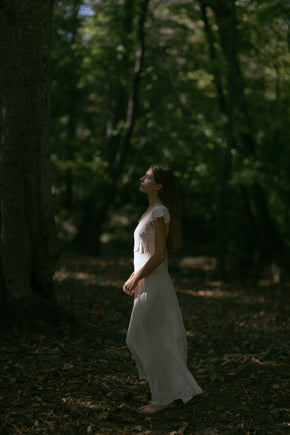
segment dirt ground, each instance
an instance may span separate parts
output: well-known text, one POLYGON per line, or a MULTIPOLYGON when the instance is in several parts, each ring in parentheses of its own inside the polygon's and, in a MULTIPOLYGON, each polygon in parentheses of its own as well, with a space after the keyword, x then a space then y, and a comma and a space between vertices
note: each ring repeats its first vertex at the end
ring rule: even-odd
POLYGON ((26 331, 19 327, 0 332, 0 355, 1 371, 0 380, 1 434, 122 434, 191 435, 242 434, 287 434, 290 429, 287 365, 289 369, 289 283, 279 284, 266 279, 258 281, 225 283, 214 281, 212 275, 213 260, 209 258, 182 258, 170 262, 170 269, 184 318, 188 341, 188 366, 205 392, 186 405, 177 402, 174 407, 149 417, 137 414, 136 409, 150 399, 148 384, 138 381, 136 367, 125 344, 125 337, 132 305, 132 298, 124 294, 120 288, 132 270, 131 258, 98 258, 67 254, 61 259, 55 277, 55 285, 62 323, 55 328, 38 325, 26 331))

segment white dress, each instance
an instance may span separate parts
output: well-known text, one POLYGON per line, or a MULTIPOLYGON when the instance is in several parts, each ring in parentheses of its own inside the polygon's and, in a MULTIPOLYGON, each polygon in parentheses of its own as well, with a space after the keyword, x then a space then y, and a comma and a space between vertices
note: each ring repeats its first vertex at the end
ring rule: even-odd
MULTIPOLYGON (((149 383, 152 398, 151 403, 158 405, 165 405, 179 399, 186 403, 194 396, 203 392, 187 368, 187 344, 182 316, 174 287, 168 272, 167 258, 146 278, 140 281, 134 298, 134 302, 127 334, 126 343, 136 362, 140 379, 146 379, 149 383)), ((170 220, 168 209, 163 204, 155 207, 139 221, 134 233, 134 272, 138 271, 152 256, 154 248, 154 233, 152 222, 159 217, 163 217, 167 227, 170 220)))

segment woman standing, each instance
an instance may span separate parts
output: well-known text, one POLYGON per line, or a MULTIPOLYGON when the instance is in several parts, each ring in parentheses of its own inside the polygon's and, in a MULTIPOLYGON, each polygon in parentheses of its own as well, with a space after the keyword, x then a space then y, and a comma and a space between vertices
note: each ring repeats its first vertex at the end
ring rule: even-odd
POLYGON ((153 165, 140 180, 140 191, 148 195, 149 206, 139 221, 134 233, 134 272, 125 283, 123 287, 124 292, 130 295, 134 295, 134 302, 126 342, 136 362, 140 379, 146 379, 149 383, 152 399, 150 403, 137 409, 141 414, 153 414, 171 405, 175 400, 180 399, 186 404, 193 396, 202 393, 201 389, 187 368, 187 345, 183 321, 175 290, 168 272, 167 255, 167 248, 175 250, 179 248, 180 240, 177 200, 174 176, 171 170, 158 165, 153 165))

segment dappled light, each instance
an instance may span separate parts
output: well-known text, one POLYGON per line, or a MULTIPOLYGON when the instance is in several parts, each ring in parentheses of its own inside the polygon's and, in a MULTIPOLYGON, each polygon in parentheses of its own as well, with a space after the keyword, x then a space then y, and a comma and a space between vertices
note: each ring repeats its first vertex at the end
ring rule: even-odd
POLYGON ((207 273, 203 279, 198 278, 198 269, 188 272, 179 266, 180 260, 172 260, 172 275, 175 282, 187 333, 189 367, 205 392, 185 406, 178 402, 171 410, 147 420, 136 414, 136 408, 150 398, 147 382, 139 382, 135 365, 125 344, 125 340, 133 299, 122 292, 121 284, 132 270, 131 258, 91 257, 66 253, 59 262, 55 277, 58 302, 63 309, 62 324, 57 330, 25 332, 15 329, 1 334, 1 363, 3 368, 0 397, 4 416, 2 428, 15 428, 22 433, 62 433, 131 434, 144 433, 162 435, 183 429, 184 435, 214 433, 212 428, 217 428, 217 433, 226 433, 229 429, 233 433, 278 433, 288 425, 286 393, 288 383, 285 373, 289 356, 288 327, 289 314, 285 298, 290 289, 266 290, 253 282, 249 284, 214 281, 210 279, 212 260, 207 265, 205 260, 191 258, 190 264, 200 264, 207 273), (186 286, 181 285, 184 273, 186 277, 186 286))
POLYGON ((278 0, 201 0, 197 1, 157 0, 12 0, 0 2, 1 97, 0 142, 0 434, 7 435, 63 434, 126 435, 281 435, 290 429, 289 381, 290 213, 290 73, 289 2, 278 0), (132 308, 154 299, 148 313, 161 322, 177 311, 176 295, 181 308, 175 328, 162 322, 162 334, 155 327, 141 337, 137 330, 142 322, 137 314, 136 342, 148 351, 154 337, 159 344, 151 354, 158 355, 171 329, 184 337, 183 317, 188 347, 188 368, 204 391, 185 406, 179 401, 154 416, 139 416, 137 408, 151 399, 147 381, 139 381, 135 363, 125 342, 132 308), (152 274, 165 256, 167 242, 169 273, 174 285, 169 296, 166 272, 155 287, 135 298, 127 295, 141 278, 145 289, 155 280, 152 274), (133 232, 141 215, 149 220, 138 236, 148 238, 148 253, 141 242, 133 248, 133 232), (161 216, 148 223, 156 205, 167 206, 163 225, 161 216), (153 161, 168 167, 164 180, 152 172, 153 161), (133 274, 132 254, 141 259, 133 274), (179 226, 182 243, 178 251, 168 251, 179 245, 179 226))
POLYGON ((80 272, 71 272, 64 268, 55 273, 54 277, 55 281, 60 281, 60 282, 68 279, 72 279, 76 280, 85 281, 88 283, 95 284, 97 281, 96 276, 97 275, 88 273, 80 272))
POLYGON ((185 268, 194 269, 192 270, 197 269, 205 271, 212 271, 215 269, 216 265, 216 258, 212 257, 205 256, 201 256, 199 257, 184 257, 180 262, 180 267, 185 268))
POLYGON ((213 290, 211 289, 201 290, 181 289, 177 288, 177 292, 186 294, 194 296, 198 296, 202 297, 211 298, 232 297, 231 298, 240 296, 240 294, 235 292, 236 291, 229 291, 223 290, 219 288, 213 290))

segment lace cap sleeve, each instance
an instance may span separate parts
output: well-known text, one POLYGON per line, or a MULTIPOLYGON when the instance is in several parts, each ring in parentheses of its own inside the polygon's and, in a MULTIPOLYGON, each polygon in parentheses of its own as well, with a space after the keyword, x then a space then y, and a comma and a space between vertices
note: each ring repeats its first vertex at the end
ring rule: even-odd
POLYGON ((165 218, 164 219, 166 225, 170 220, 170 216, 168 210, 165 206, 161 205, 160 206, 156 206, 152 211, 151 213, 150 220, 151 222, 157 220, 157 218, 161 217, 165 218))

